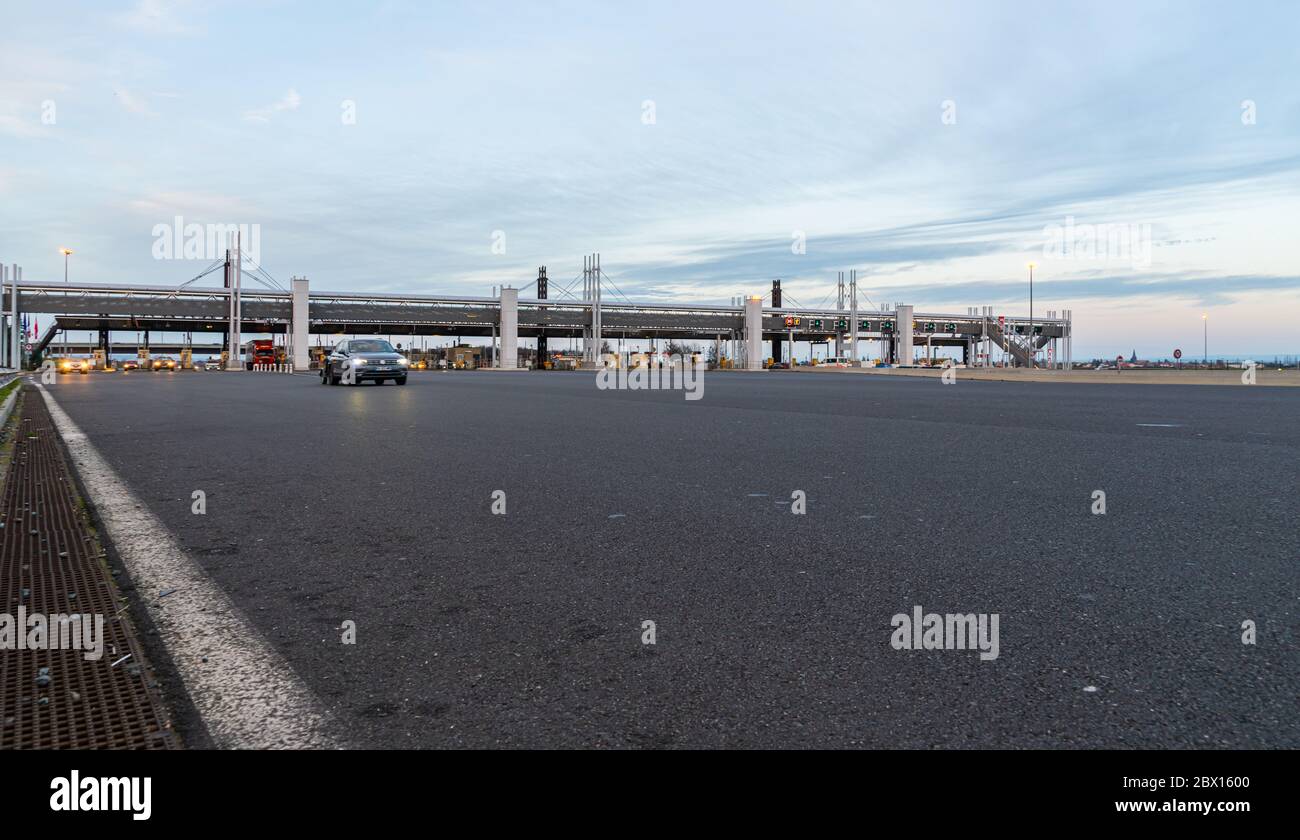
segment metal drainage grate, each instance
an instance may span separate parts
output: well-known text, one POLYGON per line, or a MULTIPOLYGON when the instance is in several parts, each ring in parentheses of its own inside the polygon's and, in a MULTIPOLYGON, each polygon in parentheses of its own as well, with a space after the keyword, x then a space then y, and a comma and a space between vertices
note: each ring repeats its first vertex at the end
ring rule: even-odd
POLYGON ((85 659, 83 650, 32 650, 0 649, 0 749, 70 748, 165 749, 179 747, 151 684, 141 649, 115 596, 109 575, 78 499, 44 401, 34 390, 25 390, 21 413, 9 426, 16 439, 0 499, 0 611, 18 619, 19 608, 46 616, 84 614, 103 615, 103 657, 92 662, 85 659))

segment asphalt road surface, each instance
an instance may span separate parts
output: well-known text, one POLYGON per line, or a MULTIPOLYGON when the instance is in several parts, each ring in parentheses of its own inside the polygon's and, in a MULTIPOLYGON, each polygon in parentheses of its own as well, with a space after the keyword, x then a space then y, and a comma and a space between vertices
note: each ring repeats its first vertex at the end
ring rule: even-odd
POLYGON ((529 746, 686 747, 1300 747, 1300 649, 1298 645, 1300 390, 1251 387, 1064 385, 784 374, 707 373, 702 400, 671 391, 599 391, 588 373, 424 373, 399 386, 322 387, 314 377, 268 374, 135 374, 63 376, 51 391, 123 479, 189 550, 324 704, 344 745, 363 747, 529 746), (919 606, 926 612, 999 614, 999 658, 984 662, 974 650, 893 650, 891 618, 919 606), (356 621, 357 644, 340 644, 342 621, 356 621), (193 490, 206 492, 207 515, 191 514, 193 490), (795 490, 806 492, 807 514, 790 512, 795 490), (1242 644, 1245 620, 1257 623, 1257 644, 1242 644), (656 644, 642 644, 644 620, 655 621, 656 644), (505 492, 506 515, 491 513, 496 490, 505 492), (1106 514, 1092 514, 1095 490, 1105 492, 1106 514))

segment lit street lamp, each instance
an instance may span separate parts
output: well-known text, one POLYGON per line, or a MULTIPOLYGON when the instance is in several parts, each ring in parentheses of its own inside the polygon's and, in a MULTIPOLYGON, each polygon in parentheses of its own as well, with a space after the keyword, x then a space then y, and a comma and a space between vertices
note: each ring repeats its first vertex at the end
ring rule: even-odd
MULTIPOLYGON (((68 283, 68 257, 73 253, 71 249, 65 247, 60 249, 60 252, 64 255, 65 261, 65 285, 68 283)), ((62 351, 62 355, 66 356, 68 349, 66 342, 65 343, 62 351)))

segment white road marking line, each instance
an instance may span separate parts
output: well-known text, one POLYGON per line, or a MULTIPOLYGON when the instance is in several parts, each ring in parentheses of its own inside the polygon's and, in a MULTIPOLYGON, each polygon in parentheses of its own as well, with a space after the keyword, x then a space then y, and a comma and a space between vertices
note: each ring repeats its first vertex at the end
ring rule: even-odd
POLYGON ((144 598, 147 610, 216 746, 223 748, 273 749, 278 748, 333 748, 337 746, 324 732, 327 717, 315 696, 239 611, 228 596, 184 550, 162 524, 128 488, 47 390, 38 385, 86 490, 135 585, 144 593, 175 589, 165 601, 144 598))
POLYGON ((1183 424, 1172 424, 1150 423, 1138 423, 1137 426, 1142 427, 1171 428, 1181 427, 1183 424))

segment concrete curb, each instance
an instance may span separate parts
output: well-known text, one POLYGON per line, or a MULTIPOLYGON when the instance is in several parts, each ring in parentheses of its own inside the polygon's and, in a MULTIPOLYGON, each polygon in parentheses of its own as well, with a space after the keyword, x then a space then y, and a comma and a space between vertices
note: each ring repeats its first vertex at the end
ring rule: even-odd
MULTIPOLYGON (((18 396, 21 389, 21 385, 11 392, 0 407, 0 427, 3 427, 12 412, 18 396)), ((0 382, 0 388, 8 384, 8 381, 0 382)))

